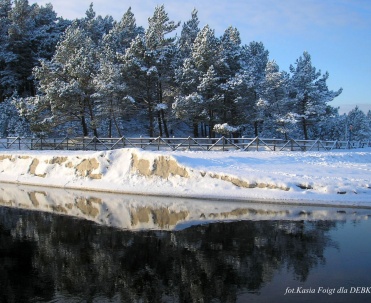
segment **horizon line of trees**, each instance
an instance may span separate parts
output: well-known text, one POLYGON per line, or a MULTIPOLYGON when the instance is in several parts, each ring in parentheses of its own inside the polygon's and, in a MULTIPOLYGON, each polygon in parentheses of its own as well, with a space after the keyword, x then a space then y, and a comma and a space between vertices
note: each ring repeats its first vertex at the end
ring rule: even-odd
POLYGON ((366 139, 371 137, 371 111, 366 114, 357 107, 345 115, 339 115, 338 109, 328 103, 341 94, 342 90, 332 91, 327 87, 328 72, 323 73, 312 65, 310 53, 304 52, 290 67, 288 72, 281 70, 276 62, 269 58, 269 53, 262 42, 251 42, 243 46, 238 29, 229 26, 221 37, 217 37, 214 30, 207 25, 200 29, 197 10, 193 10, 190 19, 182 24, 170 20, 163 5, 155 8, 146 28, 137 25, 130 7, 124 14, 121 20, 115 22, 111 16, 97 16, 91 4, 84 18, 71 21, 57 16, 51 4, 40 6, 36 4, 29 5, 27 0, 0 0, 0 136, 45 134, 63 136, 123 136, 134 123, 150 137, 158 135, 168 137, 182 130, 196 137, 203 136, 213 137, 219 134, 234 136, 254 136, 284 138, 291 137, 297 138, 344 139, 352 133, 352 139, 366 139))

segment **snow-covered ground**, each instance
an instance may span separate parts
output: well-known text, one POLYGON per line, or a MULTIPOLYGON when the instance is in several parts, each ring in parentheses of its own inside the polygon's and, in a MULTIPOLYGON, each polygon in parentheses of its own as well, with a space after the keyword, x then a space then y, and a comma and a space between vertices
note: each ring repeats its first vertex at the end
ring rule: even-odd
POLYGON ((250 201, 285 202, 358 206, 371 206, 371 148, 353 150, 339 150, 328 152, 250 152, 218 152, 178 151, 174 152, 158 151, 145 151, 138 149, 124 149, 109 151, 16 151, 4 150, 0 151, 0 182, 6 182, 91 190, 150 195, 157 195, 214 199, 250 201))

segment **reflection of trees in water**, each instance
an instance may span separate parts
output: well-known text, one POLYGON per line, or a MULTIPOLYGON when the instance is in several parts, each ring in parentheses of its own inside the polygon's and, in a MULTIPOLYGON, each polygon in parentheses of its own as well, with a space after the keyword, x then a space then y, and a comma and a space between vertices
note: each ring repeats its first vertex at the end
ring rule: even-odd
POLYGON ((336 222, 322 221, 313 222, 305 221, 247 221, 196 226, 181 231, 173 232, 146 231, 140 232, 121 231, 66 217, 43 213, 29 212, 5 208, 0 208, 0 282, 3 302, 22 302, 22 295, 52 299, 55 291, 59 293, 82 297, 88 301, 98 296, 109 298, 118 298, 125 302, 162 302, 168 299, 183 302, 209 302, 213 300, 217 302, 234 302, 241 291, 249 291, 258 292, 263 285, 271 280, 276 271, 285 266, 290 269, 298 280, 305 281, 311 269, 318 264, 325 262, 323 254, 326 247, 332 244, 326 232, 336 226, 336 222))

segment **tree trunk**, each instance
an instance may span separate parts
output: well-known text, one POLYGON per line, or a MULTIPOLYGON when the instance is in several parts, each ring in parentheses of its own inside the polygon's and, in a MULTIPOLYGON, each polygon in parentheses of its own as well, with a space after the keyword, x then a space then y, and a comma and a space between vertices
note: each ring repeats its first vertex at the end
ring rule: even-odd
POLYGON ((108 137, 111 138, 112 138, 112 119, 113 118, 109 117, 109 122, 108 133, 108 137))
POLYGON ((305 118, 302 118, 302 122, 304 137, 305 140, 308 140, 308 133, 307 126, 307 122, 305 118))
POLYGON ((120 129, 115 116, 113 113, 113 118, 115 126, 120 137, 121 139, 123 137, 120 129))
POLYGON ((87 103, 90 116, 90 117, 92 124, 93 133, 95 137, 98 137, 98 134, 96 126, 96 122, 94 116, 94 114, 91 102, 89 101, 91 100, 86 100, 86 104, 87 103))
POLYGON ((194 121, 193 122, 193 134, 194 138, 197 138, 199 135, 198 127, 198 123, 194 121))
POLYGON ((154 124, 153 126, 154 121, 153 116, 153 111, 152 106, 149 102, 148 106, 148 110, 149 126, 149 136, 152 137, 154 136, 154 124))
POLYGON ((161 124, 162 119, 161 118, 160 111, 157 111, 158 121, 159 132, 161 137, 163 136, 162 127, 162 122, 161 124))
POLYGON ((147 93, 146 91, 147 96, 147 100, 143 99, 147 102, 148 110, 149 128, 149 136, 152 137, 154 136, 154 117, 153 108, 153 104, 150 92, 150 82, 148 78, 147 80, 146 86, 147 93))
POLYGON ((161 114, 161 118, 163 123, 165 135, 168 139, 170 135, 169 134, 168 128, 167 126, 167 122, 165 118, 164 111, 162 108, 160 111, 161 114))
POLYGON ((83 136, 86 137, 88 136, 88 130, 86 122, 84 115, 81 116, 81 121, 83 133, 83 136))
POLYGON ((258 121, 254 121, 254 133, 255 137, 258 137, 258 121))

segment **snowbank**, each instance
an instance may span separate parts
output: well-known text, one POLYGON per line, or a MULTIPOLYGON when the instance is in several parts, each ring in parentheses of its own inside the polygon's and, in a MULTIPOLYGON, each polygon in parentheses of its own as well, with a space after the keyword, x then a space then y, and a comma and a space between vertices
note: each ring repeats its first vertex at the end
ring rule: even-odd
POLYGON ((227 152, 206 152, 186 151, 182 152, 146 151, 135 149, 125 149, 97 152, 85 151, 0 151, 0 182, 5 182, 25 184, 121 193, 185 197, 235 201, 253 201, 286 202, 371 207, 371 148, 357 150, 324 152, 243 152, 239 151, 227 152))

